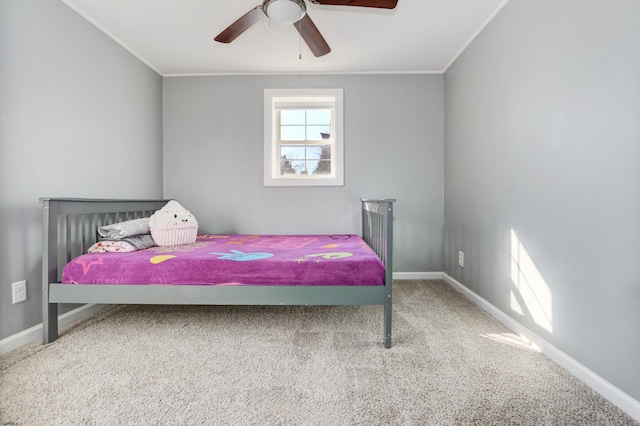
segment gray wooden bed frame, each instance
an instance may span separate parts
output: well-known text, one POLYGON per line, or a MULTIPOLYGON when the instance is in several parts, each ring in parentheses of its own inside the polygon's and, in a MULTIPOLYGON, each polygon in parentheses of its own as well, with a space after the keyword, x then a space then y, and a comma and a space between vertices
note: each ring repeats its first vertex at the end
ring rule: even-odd
POLYGON ((393 199, 362 199, 362 238, 374 250, 385 266, 385 286, 274 286, 144 285, 72 285, 60 283, 62 269, 67 262, 84 253, 96 241, 97 229, 101 226, 141 217, 147 217, 166 204, 167 200, 122 200, 55 198, 40 198, 43 209, 42 307, 43 319, 43 345, 55 341, 58 337, 58 303, 199 305, 384 305, 384 347, 391 348, 392 320, 392 281, 393 199))

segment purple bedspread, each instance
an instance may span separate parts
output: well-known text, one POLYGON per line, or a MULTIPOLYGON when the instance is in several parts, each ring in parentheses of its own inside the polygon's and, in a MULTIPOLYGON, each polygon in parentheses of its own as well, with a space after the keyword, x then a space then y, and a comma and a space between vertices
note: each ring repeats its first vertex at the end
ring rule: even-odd
POLYGON ((129 253, 115 253, 85 254, 71 261, 63 270, 62 283, 71 284, 171 284, 194 285, 352 285, 384 285, 384 266, 372 249, 357 235, 199 235, 195 243, 187 245, 168 247, 156 247, 129 253))

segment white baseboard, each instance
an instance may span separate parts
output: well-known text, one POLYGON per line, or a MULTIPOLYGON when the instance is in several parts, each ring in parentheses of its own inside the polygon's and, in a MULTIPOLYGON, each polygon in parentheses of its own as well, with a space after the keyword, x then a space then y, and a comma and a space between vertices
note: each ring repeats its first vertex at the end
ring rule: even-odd
POLYGON ((393 280, 417 280, 426 279, 424 280, 433 279, 443 279, 443 272, 393 272, 393 280))
MULTIPOLYGON (((0 340, 0 355, 5 354, 19 347, 31 342, 42 338, 42 324, 37 325, 8 337, 0 340)), ((58 317, 58 323, 60 328, 65 326, 75 321, 85 317, 91 315, 104 307, 104 305, 92 304, 87 304, 63 314, 58 317)))
POLYGON ((537 346, 543 354, 593 389, 609 401, 624 411, 636 420, 640 422, 640 401, 636 400, 583 365, 512 318, 475 293, 447 274, 443 272, 443 279, 449 284, 504 325, 515 333, 524 336, 537 346))

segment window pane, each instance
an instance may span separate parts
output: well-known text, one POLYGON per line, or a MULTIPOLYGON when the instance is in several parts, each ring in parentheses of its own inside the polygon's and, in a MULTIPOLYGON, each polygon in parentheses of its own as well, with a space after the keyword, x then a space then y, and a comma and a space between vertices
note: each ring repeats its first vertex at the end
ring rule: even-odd
POLYGON ((318 165, 319 161, 317 160, 315 161, 311 160, 306 162, 307 174, 311 175, 316 174, 317 168, 318 170, 318 165))
POLYGON ((281 140, 289 141, 296 140, 305 140, 305 126, 281 126, 281 140))
POLYGON ((281 158, 290 160, 297 159, 305 159, 305 146, 281 146, 281 158))
POLYGON ((330 174, 331 172, 331 164, 330 160, 321 160, 317 161, 311 161, 308 163, 313 163, 312 169, 311 167, 310 170, 309 174, 321 175, 324 174, 330 174))
POLYGON ((294 160, 296 161, 291 161, 292 169, 293 169, 295 174, 299 175, 303 174, 307 174, 305 168, 305 161, 303 160, 294 160))
POLYGON ((312 160, 316 160, 321 158, 323 147, 319 146, 308 146, 307 149, 306 156, 307 154, 307 159, 312 160))
POLYGON ((319 148, 319 156, 315 156, 312 158, 316 159, 315 158, 326 160, 331 160, 331 145, 325 145, 321 146, 313 147, 314 148, 319 148))
POLYGON ((307 126, 307 140, 315 140, 330 139, 331 135, 330 134, 330 126, 307 126))
POLYGON ((331 110, 307 110, 307 124, 326 125, 331 125, 331 110))
POLYGON ((286 125, 296 125, 294 124, 305 125, 305 110, 281 110, 281 124, 286 125))
POLYGON ((305 161, 303 160, 291 160, 281 157, 280 174, 283 175, 298 175, 304 173, 305 161))

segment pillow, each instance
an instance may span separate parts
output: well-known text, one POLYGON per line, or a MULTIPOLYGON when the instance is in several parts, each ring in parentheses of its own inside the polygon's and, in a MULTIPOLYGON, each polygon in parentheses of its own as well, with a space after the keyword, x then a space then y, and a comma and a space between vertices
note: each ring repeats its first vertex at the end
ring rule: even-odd
POLYGON ((88 249, 88 253, 101 253, 124 252, 131 252, 145 249, 156 246, 156 244, 151 235, 146 234, 119 239, 107 240, 102 240, 94 244, 88 249))
POLYGON ((99 227, 98 232, 100 239, 120 239, 133 236, 145 234, 149 234, 150 231, 149 226, 149 218, 140 218, 99 227))
POLYGON ((193 215, 176 201, 171 199, 164 207, 152 214, 149 221, 149 225, 152 238, 158 246, 174 246, 194 243, 197 237, 198 223, 193 215))

